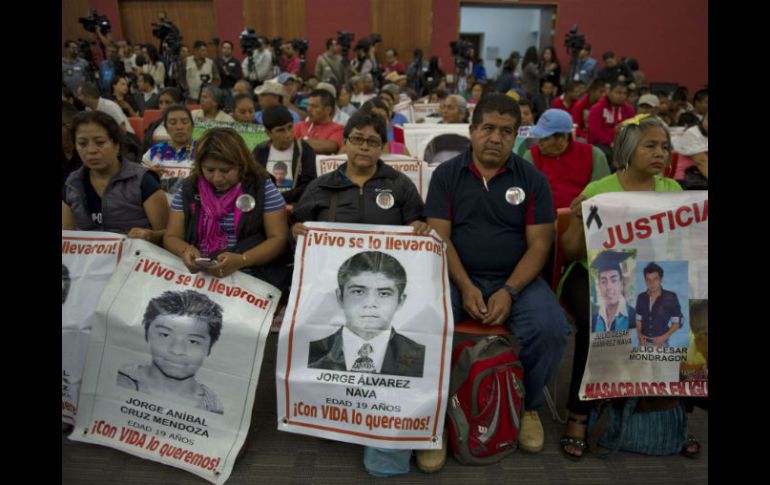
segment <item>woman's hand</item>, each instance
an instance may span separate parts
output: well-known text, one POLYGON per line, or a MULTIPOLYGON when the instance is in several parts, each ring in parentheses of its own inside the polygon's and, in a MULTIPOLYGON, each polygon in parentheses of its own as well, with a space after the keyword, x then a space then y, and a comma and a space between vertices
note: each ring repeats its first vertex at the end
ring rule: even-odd
POLYGON ((128 238, 143 239, 147 241, 152 242, 153 231, 149 229, 141 228, 131 228, 127 234, 128 238))
POLYGON ((410 224, 414 229, 416 234, 421 235, 429 235, 432 230, 432 227, 423 221, 416 220, 410 224))
POLYGON ((228 252, 222 252, 217 258, 218 264, 206 269, 205 271, 214 276, 220 278, 227 277, 245 266, 244 256, 240 254, 228 252))
POLYGON ((303 224, 298 222, 293 225, 291 230, 294 240, 298 239, 299 235, 303 235, 307 234, 308 230, 308 228, 303 224))
POLYGON ((190 272, 194 274, 199 272, 201 269, 194 260, 200 257, 200 251, 196 247, 192 245, 188 245, 183 251, 181 257, 183 262, 190 272))
POLYGON ((571 202, 570 207, 571 213, 578 218, 582 218, 582 202, 586 199, 586 195, 580 194, 571 202))

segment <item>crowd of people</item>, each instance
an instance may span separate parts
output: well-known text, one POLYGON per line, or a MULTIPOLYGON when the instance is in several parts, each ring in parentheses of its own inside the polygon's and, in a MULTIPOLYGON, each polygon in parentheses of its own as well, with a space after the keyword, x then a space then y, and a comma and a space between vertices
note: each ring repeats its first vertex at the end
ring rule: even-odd
MULTIPOLYGON (((577 327, 568 423, 561 444, 563 453, 576 460, 585 452, 588 403, 577 398, 591 331, 586 253, 579 202, 604 192, 708 189, 708 88, 699 89, 690 100, 686 88, 652 92, 636 60, 605 51, 601 70, 586 44, 573 72, 563 73, 554 47, 530 48, 498 60, 496 73, 487 73, 480 60, 474 57, 452 87, 437 56, 425 61, 419 48, 407 66, 390 47, 379 62, 376 42, 357 42, 351 62, 342 57, 339 39, 329 38, 311 73, 306 72, 293 42, 286 42, 277 53, 265 38, 249 59, 236 59, 231 41, 222 41, 217 59, 207 58, 207 43, 197 40, 190 51, 183 45, 177 64, 163 65, 154 46, 109 41, 96 79, 89 79, 75 42, 65 41, 62 69, 62 229, 111 231, 154 242, 177 255, 191 272, 204 271, 221 278, 240 270, 273 284, 287 294, 291 280, 292 241, 306 231, 305 222, 322 221, 413 226, 418 234, 436 230, 447 243, 454 321, 470 318, 488 325, 504 325, 521 341, 526 393, 519 447, 534 453, 543 449, 543 430, 537 411, 544 402, 543 389, 559 365, 572 329, 553 291, 541 275, 553 249, 555 209, 571 207, 573 217, 561 243, 572 264, 565 274, 563 297, 577 327), (383 153, 407 153, 406 147, 395 140, 392 127, 407 122, 393 107, 405 101, 438 103, 441 123, 469 123, 470 148, 435 168, 424 205, 411 180, 382 162, 383 153), (192 129, 201 119, 263 125, 269 139, 251 151, 233 128, 210 128, 196 141, 192 129), (347 153, 347 162, 334 172, 316 177, 315 154, 347 153), (148 127, 140 144, 127 118, 160 108, 164 116, 148 127), (160 180, 168 165, 191 167, 188 178, 160 180), (508 195, 509 187, 522 187, 527 196, 524 204, 508 195), (386 209, 375 198, 385 190, 394 200, 386 209), (680 159, 672 178, 662 175, 671 166, 674 150, 680 159), (521 127, 530 125, 529 136, 516 138, 521 127)), ((429 472, 442 468, 447 446, 443 450, 418 453, 418 467, 429 472)), ((693 439, 683 451, 696 456, 699 446, 693 439)))

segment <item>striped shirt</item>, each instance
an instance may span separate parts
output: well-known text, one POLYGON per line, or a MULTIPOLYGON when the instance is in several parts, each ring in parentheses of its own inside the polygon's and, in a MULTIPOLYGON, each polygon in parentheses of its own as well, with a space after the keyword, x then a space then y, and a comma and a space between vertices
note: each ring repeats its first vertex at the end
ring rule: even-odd
MULTIPOLYGON (((271 179, 265 180, 265 201, 263 214, 269 213, 285 209, 286 203, 271 179)), ((224 216, 220 222, 220 227, 227 237, 227 242, 228 246, 234 246, 236 242, 235 213, 234 211, 224 216)), ((180 184, 171 203, 171 211, 183 212, 182 186, 180 184)), ((199 249, 202 256, 207 256, 208 253, 201 240, 199 249)), ((217 198, 223 194, 215 192, 217 198)), ((203 213, 203 218, 205 222, 206 214, 203 213)))

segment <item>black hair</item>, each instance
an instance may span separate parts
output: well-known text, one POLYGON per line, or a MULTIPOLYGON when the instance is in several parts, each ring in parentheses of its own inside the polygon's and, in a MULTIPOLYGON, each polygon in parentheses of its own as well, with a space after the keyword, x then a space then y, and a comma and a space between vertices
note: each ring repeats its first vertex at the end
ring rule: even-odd
POLYGON ((170 113, 179 111, 183 111, 187 114, 189 119, 191 123, 193 123, 193 119, 190 111, 185 105, 181 104, 173 104, 168 106, 163 113, 163 123, 162 121, 163 126, 167 128, 167 118, 170 113))
POLYGON ((262 112, 263 124, 267 130, 271 130, 277 127, 293 122, 291 114, 286 106, 280 104, 265 108, 262 112))
POLYGON ((153 65, 157 63, 159 60, 159 55, 156 47, 152 44, 145 44, 144 47, 146 48, 149 59, 149 60, 153 65))
POLYGON ((335 99, 333 95, 329 91, 321 89, 315 89, 310 93, 309 97, 316 97, 320 98, 321 104, 323 106, 330 107, 333 114, 335 107, 335 99))
POLYGON ((394 56, 397 57, 398 57, 398 53, 396 49, 394 48, 389 48, 384 52, 392 51, 394 56))
POLYGON ((151 323, 158 317, 164 315, 173 315, 194 317, 205 321, 208 325, 210 339, 209 352, 221 335, 223 312, 222 307, 204 294, 191 290, 182 291, 167 291, 152 299, 148 304, 143 319, 143 325, 145 329, 145 339, 148 340, 148 333, 151 323))
POLYGON ((377 251, 364 251, 356 254, 345 261, 339 268, 337 278, 340 292, 344 294, 344 288, 346 283, 353 277, 364 272, 380 273, 393 280, 397 289, 400 298, 404 291, 407 282, 407 278, 405 270, 401 263, 394 257, 383 252, 377 251))
POLYGON ((471 123, 471 127, 477 127, 481 122, 484 113, 490 113, 495 112, 501 115, 510 115, 514 117, 515 121, 515 125, 514 130, 518 130, 521 120, 520 108, 518 103, 510 97, 504 94, 498 93, 490 93, 482 98, 477 104, 473 112, 471 123))
POLYGON ((346 140, 354 128, 360 130, 368 126, 372 127, 380 137, 383 144, 387 143, 388 139, 386 121, 380 116, 375 114, 370 111, 364 111, 363 107, 351 115, 344 129, 343 135, 346 140))
POLYGON ((697 91, 696 91, 693 96, 693 104, 694 104, 703 100, 703 99, 708 97, 708 89, 701 89, 697 91))
POLYGON ((74 116, 72 120, 71 133, 73 144, 76 144, 76 137, 79 126, 92 123, 97 124, 105 129, 110 140, 119 147, 122 145, 123 133, 118 124, 110 115, 100 111, 92 110, 94 111, 83 111, 74 116))
POLYGON ((336 39, 334 38, 328 38, 326 41, 326 46, 327 50, 333 46, 336 39))
POLYGON ((378 108, 384 110, 387 114, 392 114, 390 109, 384 101, 381 96, 381 95, 370 99, 364 103, 362 105, 359 109, 371 113, 372 108, 378 108))
POLYGON ((614 58, 615 57, 615 53, 612 51, 606 51, 602 56, 605 61, 610 58, 614 58))
POLYGON ((139 75, 144 81, 146 83, 153 87, 155 86, 155 81, 153 77, 150 74, 146 73, 140 73, 139 75))
POLYGON ((619 86, 624 87, 628 90, 628 84, 623 81, 617 80, 617 79, 610 82, 610 89, 612 90, 619 86))
POLYGON ((180 104, 184 102, 184 97, 182 92, 179 88, 175 87, 167 87, 160 91, 159 98, 164 95, 170 95, 176 104, 180 104))
POLYGON ((640 69, 638 61, 634 58, 630 57, 625 62, 625 63, 629 68, 632 71, 637 71, 640 69))
POLYGON ((69 44, 73 44, 73 43, 77 45, 77 42, 74 41, 70 39, 71 40, 65 40, 64 45, 65 50, 67 48, 71 45, 69 44))
POLYGON ((650 262, 650 263, 646 265, 643 271, 645 278, 649 274, 658 273, 662 281, 664 274, 664 270, 659 265, 654 262, 650 262))
POLYGON ((288 167, 285 162, 281 161, 278 161, 274 164, 273 169, 273 170, 280 169, 284 170, 288 172, 288 167))
POLYGON ((676 123, 680 126, 690 127, 691 126, 698 125, 699 121, 697 117, 694 113, 689 112, 681 113, 676 123))
POLYGON ((202 46, 204 47, 206 46, 206 42, 201 40, 196 40, 193 45, 193 49, 197 50, 198 48, 202 46))
POLYGON ((102 95, 99 89, 94 83, 89 82, 84 82, 80 87, 80 91, 82 95, 92 98, 98 98, 102 95))
POLYGON ((230 48, 234 48, 234 44, 230 41, 228 40, 226 40, 222 42, 222 45, 227 44, 228 44, 232 47, 230 48))

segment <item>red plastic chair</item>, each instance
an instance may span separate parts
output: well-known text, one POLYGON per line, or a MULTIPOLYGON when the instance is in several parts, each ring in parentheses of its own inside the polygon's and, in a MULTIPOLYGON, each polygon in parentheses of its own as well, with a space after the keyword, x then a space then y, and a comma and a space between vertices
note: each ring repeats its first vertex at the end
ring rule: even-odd
POLYGON ((186 104, 186 107, 191 111, 198 109, 200 109, 201 105, 199 104, 186 104))
POLYGON ((144 135, 143 124, 143 119, 139 117, 128 117, 128 120, 135 133, 137 138, 142 143, 144 135))
POLYGON ((664 177, 672 178, 676 172, 679 160, 680 154, 673 150, 671 158, 671 165, 664 170, 664 177))
POLYGON ((162 110, 145 110, 144 113, 143 119, 142 134, 146 131, 150 124, 162 117, 162 110))

